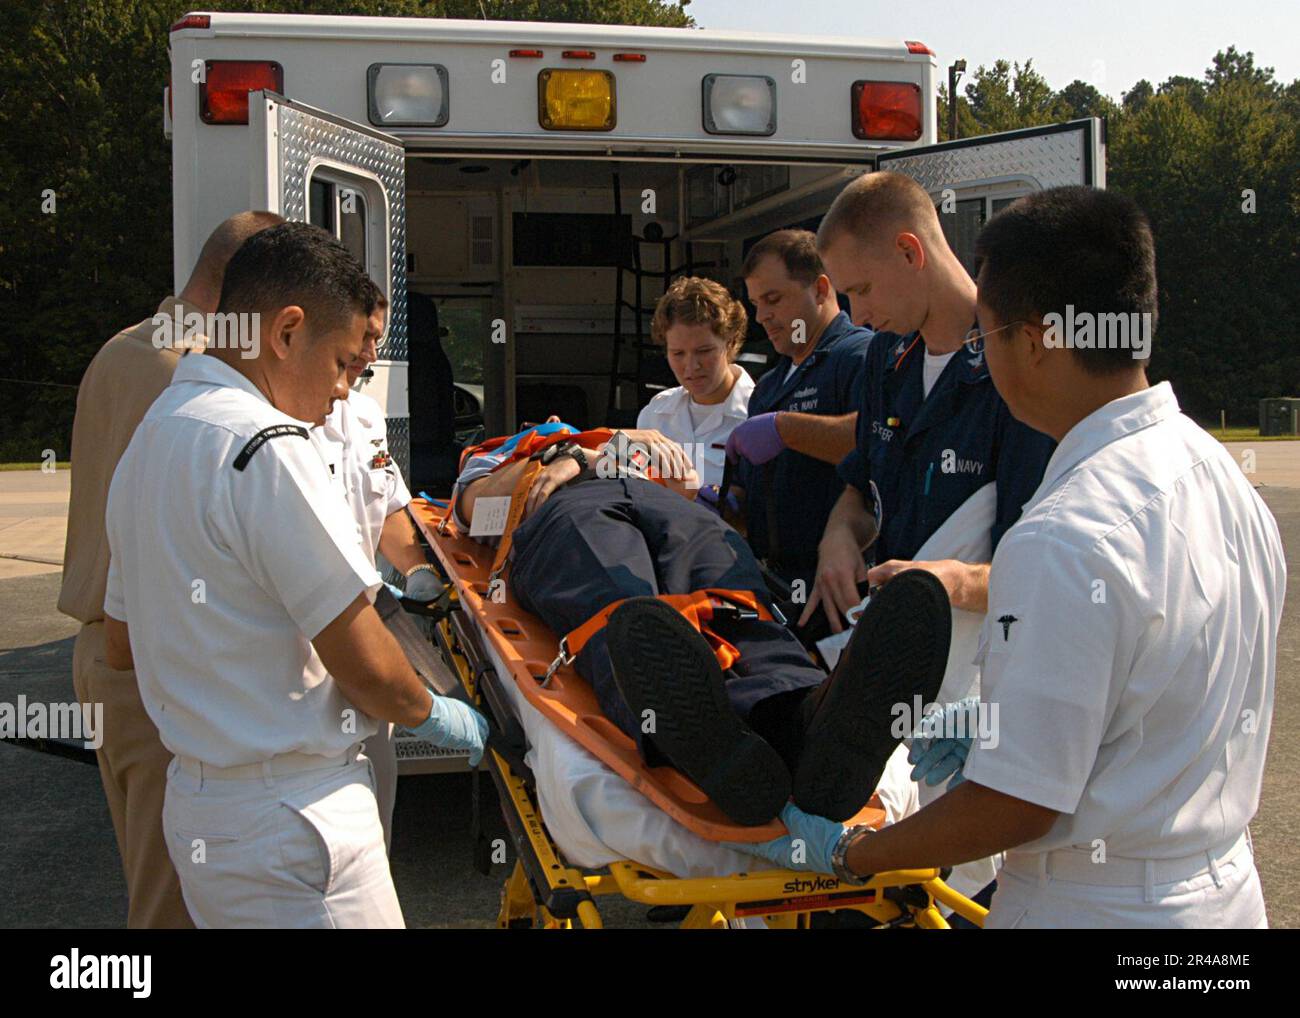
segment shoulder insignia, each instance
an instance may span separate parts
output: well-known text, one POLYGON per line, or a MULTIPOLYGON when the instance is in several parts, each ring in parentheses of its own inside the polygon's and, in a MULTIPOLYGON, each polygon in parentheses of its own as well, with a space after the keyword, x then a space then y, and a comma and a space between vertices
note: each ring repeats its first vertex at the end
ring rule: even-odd
POLYGON ((304 439, 309 439, 308 429, 299 425, 282 424, 268 427, 263 429, 252 436, 241 450, 233 462, 233 466, 236 471, 243 471, 253 456, 259 448, 271 439, 288 435, 296 435, 304 439))

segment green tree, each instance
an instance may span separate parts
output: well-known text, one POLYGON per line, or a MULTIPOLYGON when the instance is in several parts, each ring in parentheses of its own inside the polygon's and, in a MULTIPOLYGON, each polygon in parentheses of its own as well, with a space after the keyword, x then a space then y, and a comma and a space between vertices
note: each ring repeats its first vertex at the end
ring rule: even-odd
POLYGON ((1109 117, 1117 112, 1116 104, 1091 84, 1076 79, 1057 94, 1052 110, 1052 120, 1063 121, 1088 117, 1109 117))
POLYGON ((1145 78, 1137 82, 1134 86, 1122 95, 1122 108, 1124 112, 1138 112, 1155 93, 1153 86, 1145 78))
POLYGON ((979 129, 977 133, 991 133, 1053 122, 1055 96, 1047 82, 1033 67, 1031 59, 1022 64, 999 60, 990 68, 981 65, 966 88, 966 98, 979 129))
POLYGON ((1218 53, 1203 82, 1181 77, 1166 82, 1156 94, 1112 124, 1109 185, 1132 194, 1154 221, 1161 286, 1160 321, 1151 374, 1172 381, 1186 410, 1203 419, 1216 420, 1221 409, 1241 424, 1257 420, 1257 401, 1264 396, 1300 392, 1300 334, 1294 307, 1300 288, 1300 266, 1295 239, 1300 230, 1300 120, 1290 99, 1294 89, 1280 89, 1269 69, 1255 69, 1252 54, 1218 53))
MULTIPOLYGON (((958 126, 958 137, 968 137, 983 133, 983 127, 976 118, 967 99, 958 93, 957 100, 958 126)), ((939 85, 937 110, 938 124, 938 137, 940 141, 951 140, 949 134, 949 111, 947 83, 939 85)))
POLYGON ((1217 53, 1205 75, 1208 86, 1213 90, 1233 82, 1244 82, 1268 92, 1277 90, 1281 87, 1274 81, 1274 68, 1255 68, 1253 53, 1239 53, 1233 45, 1226 50, 1217 53))

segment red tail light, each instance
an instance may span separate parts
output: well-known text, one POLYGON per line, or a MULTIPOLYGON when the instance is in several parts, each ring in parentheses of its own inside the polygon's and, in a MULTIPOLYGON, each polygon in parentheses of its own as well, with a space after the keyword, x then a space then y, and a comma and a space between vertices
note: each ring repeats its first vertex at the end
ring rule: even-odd
POLYGON ((646 62, 646 55, 642 53, 630 53, 615 53, 612 58, 615 62, 646 62))
POLYGON ((905 44, 910 54, 935 55, 934 51, 929 48, 926 44, 916 41, 906 41, 905 44))
POLYGON ((594 51, 588 50, 564 50, 562 53, 563 58, 570 59, 590 60, 594 59, 596 55, 594 51))
POLYGON ((170 31, 175 32, 180 30, 193 28, 198 29, 210 29, 211 15, 189 14, 176 21, 171 27, 170 31))
POLYGON ((544 54, 542 50, 538 49, 513 49, 509 51, 510 58, 542 58, 544 54))
POLYGON ((857 81, 852 85, 852 128, 855 137, 866 140, 887 140, 914 141, 921 137, 923 129, 921 91, 920 86, 910 83, 898 82, 857 81))
POLYGON ((280 63, 269 61, 242 61, 210 60, 205 62, 205 79, 200 86, 200 119, 207 124, 248 124, 248 96, 250 92, 264 89, 283 93, 283 71, 280 63))

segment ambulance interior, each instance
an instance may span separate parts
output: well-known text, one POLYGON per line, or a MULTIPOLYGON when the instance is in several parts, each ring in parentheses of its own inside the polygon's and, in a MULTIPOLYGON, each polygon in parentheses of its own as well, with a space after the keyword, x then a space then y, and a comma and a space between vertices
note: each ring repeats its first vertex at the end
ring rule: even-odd
MULTIPOLYGON (((793 225, 814 228, 837 192, 864 167, 738 163, 718 164, 476 156, 429 156, 409 154, 406 185, 412 480, 416 488, 445 495, 454 477, 459 450, 479 434, 502 434, 554 412, 576 427, 632 426, 638 411, 658 390, 676 384, 661 352, 650 344, 650 316, 668 281, 680 274, 706 275, 745 297, 739 269, 749 245, 772 230, 793 225)), ((740 363, 756 377, 765 370, 773 351, 761 328, 754 323, 740 363)))

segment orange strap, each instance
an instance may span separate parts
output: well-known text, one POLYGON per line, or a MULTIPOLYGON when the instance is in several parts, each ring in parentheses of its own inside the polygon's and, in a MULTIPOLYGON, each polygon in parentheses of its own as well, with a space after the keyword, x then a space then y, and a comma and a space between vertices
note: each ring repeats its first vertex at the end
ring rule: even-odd
POLYGON ((530 460, 521 474, 510 497, 510 502, 505 529, 497 546, 490 574, 490 580, 495 579, 499 576, 507 560, 512 543, 513 533, 521 520, 527 501, 528 492, 543 467, 541 460, 530 460))
MULTIPOLYGON (((772 614, 752 591, 708 588, 689 594, 658 594, 657 598, 677 610, 710 644, 721 668, 725 670, 733 666, 740 658, 740 650, 714 632, 708 624, 718 610, 729 608, 740 608, 754 612, 760 620, 774 621, 772 614)), ((599 631, 605 627, 610 616, 626 599, 620 599, 607 606, 564 637, 561 643, 561 653, 571 661, 599 631)))

